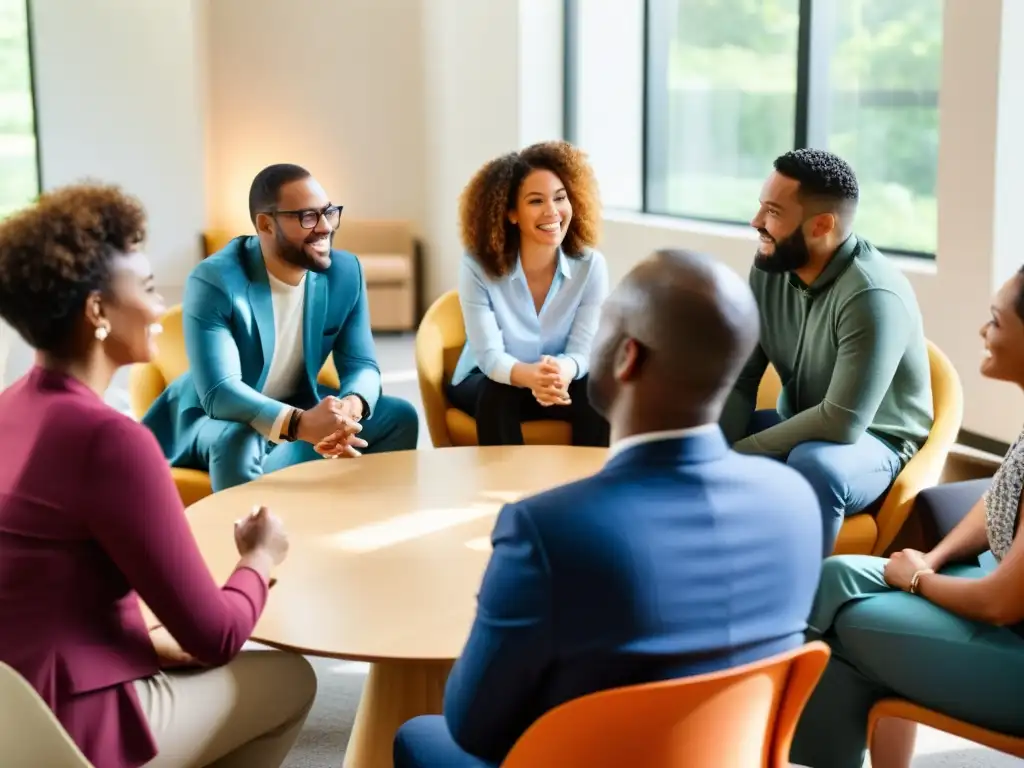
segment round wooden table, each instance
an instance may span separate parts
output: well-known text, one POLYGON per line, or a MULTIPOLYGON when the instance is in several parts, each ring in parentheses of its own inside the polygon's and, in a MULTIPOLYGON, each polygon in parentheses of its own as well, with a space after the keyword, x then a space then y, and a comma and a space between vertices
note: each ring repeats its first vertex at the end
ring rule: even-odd
POLYGON ((273 574, 278 579, 252 638, 260 643, 309 655, 365 661, 371 664, 346 753, 345 768, 392 768, 392 742, 397 728, 412 716, 441 712, 444 685, 454 659, 461 653, 475 614, 476 596, 490 552, 490 532, 502 504, 597 472, 605 461, 607 450, 564 446, 516 446, 512 447, 465 447, 410 451, 301 464, 205 498, 189 508, 188 515, 202 552, 217 580, 225 580, 239 559, 233 540, 233 522, 257 505, 266 505, 284 521, 291 543, 288 560, 273 574))

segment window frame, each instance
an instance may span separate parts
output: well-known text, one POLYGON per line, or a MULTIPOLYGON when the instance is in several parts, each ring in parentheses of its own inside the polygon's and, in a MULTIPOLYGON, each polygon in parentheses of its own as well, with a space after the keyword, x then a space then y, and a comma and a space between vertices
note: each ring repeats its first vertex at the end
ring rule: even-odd
POLYGON ((33 130, 35 142, 35 156, 37 179, 36 197, 40 196, 44 190, 42 156, 40 136, 40 129, 38 89, 38 83, 35 68, 36 59, 33 8, 32 0, 24 0, 26 16, 26 30, 27 44, 26 51, 28 59, 29 84, 32 106, 33 130))
MULTIPOLYGON (((798 0, 799 19, 797 37, 796 86, 793 137, 793 149, 827 145, 827 128, 824 111, 816 106, 828 102, 830 95, 829 67, 830 59, 828 47, 820 42, 828 35, 829 11, 840 0, 798 0)), ((651 120, 652 111, 664 110, 668 89, 656 87, 654 81, 668 69, 654 63, 651 39, 652 17, 665 9, 672 0, 642 0, 643 18, 642 70, 643 76, 641 147, 641 206, 637 213, 678 220, 729 226, 748 226, 749 222, 727 219, 651 210, 649 189, 651 181, 649 170, 657 159, 652 157, 652 147, 666 145, 665 138, 657 133, 665 130, 666 121, 651 120)), ((577 135, 578 15, 582 0, 563 0, 564 7, 563 116, 564 136, 567 141, 574 141, 577 135)), ((932 261, 936 258, 934 251, 920 251, 889 247, 879 243, 879 249, 887 255, 932 261)))
POLYGON ((36 176, 36 184, 31 198, 27 199, 24 203, 25 207, 35 201, 44 191, 42 152, 41 150, 38 87, 38 80, 36 70, 36 58, 33 7, 31 0, 22 0, 25 12, 25 50, 27 58, 28 80, 28 89, 31 106, 32 124, 32 132, 34 148, 34 160, 36 176))

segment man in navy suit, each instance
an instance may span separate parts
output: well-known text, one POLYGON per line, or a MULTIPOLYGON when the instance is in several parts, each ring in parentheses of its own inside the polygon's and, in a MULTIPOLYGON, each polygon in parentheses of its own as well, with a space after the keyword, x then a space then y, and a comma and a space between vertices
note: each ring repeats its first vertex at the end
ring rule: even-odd
POLYGON ((611 425, 612 445, 606 465, 597 475, 503 507, 492 535, 493 551, 478 597, 478 612, 469 639, 448 680, 443 715, 415 718, 398 730, 394 753, 396 768, 465 768, 497 765, 534 721, 559 704, 600 690, 715 671, 775 655, 801 645, 820 570, 821 515, 814 491, 798 472, 774 460, 732 453, 717 425, 723 403, 759 337, 758 311, 750 290, 739 276, 711 259, 687 252, 660 251, 636 267, 606 300, 592 354, 589 399, 611 425))

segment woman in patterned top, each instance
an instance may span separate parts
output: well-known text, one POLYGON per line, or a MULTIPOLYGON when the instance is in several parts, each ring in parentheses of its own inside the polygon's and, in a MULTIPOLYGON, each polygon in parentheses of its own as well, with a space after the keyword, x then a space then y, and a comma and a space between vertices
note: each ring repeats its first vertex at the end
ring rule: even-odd
MULTIPOLYGON (((811 638, 823 638, 832 648, 832 658, 799 723, 791 754, 793 763, 811 768, 861 768, 865 756, 868 712, 880 698, 896 696, 965 721, 1003 733, 1024 736, 1024 702, 1018 689, 1024 677, 1024 541, 1016 537, 1024 482, 1024 432, 1009 450, 987 491, 958 524, 930 553, 904 549, 887 559, 867 556, 840 556, 827 559, 809 623, 811 638)), ((986 353, 980 370, 983 376, 1024 386, 1024 269, 999 290, 982 331, 986 353)), ((915 726, 902 720, 881 720, 871 744, 872 768, 909 768, 913 751, 915 726)), ((962 498, 964 484, 943 485, 931 492, 962 498)))

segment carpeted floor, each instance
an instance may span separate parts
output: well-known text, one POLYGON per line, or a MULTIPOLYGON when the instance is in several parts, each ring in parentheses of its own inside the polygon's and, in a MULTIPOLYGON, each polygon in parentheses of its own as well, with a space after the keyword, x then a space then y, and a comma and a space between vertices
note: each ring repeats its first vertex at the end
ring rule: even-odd
POLYGON ((284 768, 340 768, 353 723, 366 673, 366 664, 324 659, 309 659, 316 669, 319 687, 316 701, 298 741, 284 764, 284 768))

